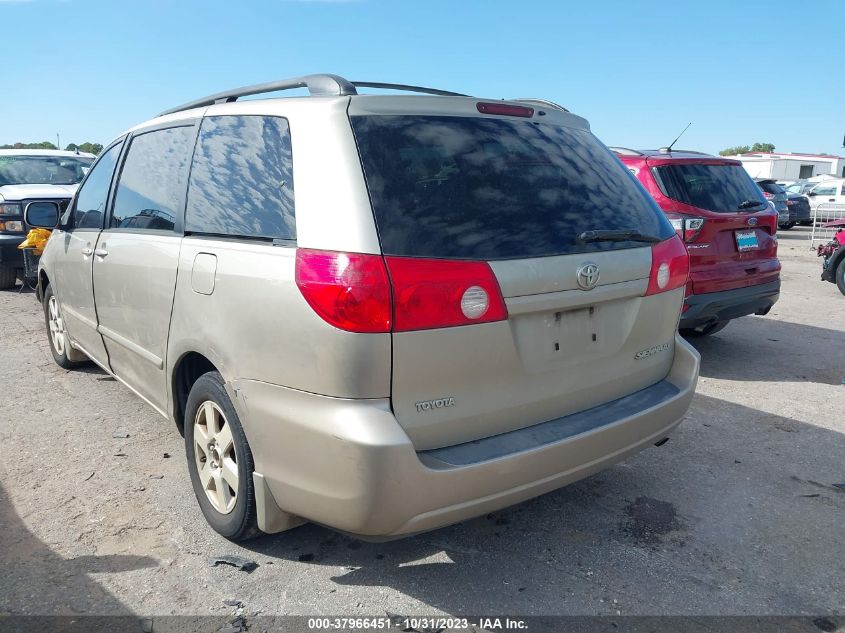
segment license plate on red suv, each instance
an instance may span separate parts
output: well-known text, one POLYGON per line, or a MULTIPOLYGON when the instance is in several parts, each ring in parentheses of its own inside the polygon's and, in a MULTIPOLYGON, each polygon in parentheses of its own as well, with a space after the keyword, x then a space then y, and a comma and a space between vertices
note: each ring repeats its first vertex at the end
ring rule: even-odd
POLYGON ((753 250, 759 248, 756 231, 736 231, 735 236, 738 249, 741 253, 743 251, 753 250))

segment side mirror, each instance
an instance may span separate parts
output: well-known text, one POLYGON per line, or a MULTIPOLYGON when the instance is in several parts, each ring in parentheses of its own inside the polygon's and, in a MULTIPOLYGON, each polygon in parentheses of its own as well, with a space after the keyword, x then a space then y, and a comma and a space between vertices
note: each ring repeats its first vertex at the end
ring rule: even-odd
POLYGON ((817 193, 813 191, 810 191, 805 194, 808 196, 816 196, 817 194, 817 193))
POLYGON ((24 218, 26 223, 32 227, 50 229, 55 229, 59 222, 60 214, 59 204, 52 202, 32 202, 26 205, 24 212, 24 218))

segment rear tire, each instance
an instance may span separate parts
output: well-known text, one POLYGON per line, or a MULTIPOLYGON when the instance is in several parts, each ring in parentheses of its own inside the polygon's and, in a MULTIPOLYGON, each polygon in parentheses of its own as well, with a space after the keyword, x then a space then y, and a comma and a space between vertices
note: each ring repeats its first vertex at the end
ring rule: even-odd
POLYGON ((841 293, 845 296, 845 257, 840 262, 838 266, 835 274, 836 284, 841 293))
POLYGON ((192 385, 186 406, 184 432, 188 466, 195 495, 208 524, 222 536, 233 541, 243 541, 262 534, 257 526, 256 504, 253 480, 254 464, 252 454, 236 411, 226 392, 222 376, 215 371, 203 375, 192 385))
POLYGON ((3 290, 12 288, 16 285, 17 271, 14 267, 4 266, 0 266, 0 290, 3 290))
POLYGON ((48 335, 48 340, 51 352, 55 362, 64 369, 73 369, 87 363, 85 360, 74 360, 74 358, 85 358, 82 354, 72 348, 61 314, 60 306, 53 292, 52 288, 49 284, 44 291, 43 307, 48 335))
POLYGON ((791 230, 795 225, 794 221, 783 225, 779 224, 778 227, 781 230, 791 230))
POLYGON ((699 338, 712 335, 724 329, 729 324, 730 320, 725 320, 721 321, 718 321, 694 328, 688 328, 680 329, 681 335, 688 338, 699 338))

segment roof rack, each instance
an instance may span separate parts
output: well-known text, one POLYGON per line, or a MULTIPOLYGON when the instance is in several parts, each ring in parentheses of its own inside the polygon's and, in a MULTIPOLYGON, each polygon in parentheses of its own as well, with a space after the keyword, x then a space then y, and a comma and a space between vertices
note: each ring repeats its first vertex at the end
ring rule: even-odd
POLYGON ((537 98, 518 98, 509 100, 511 101, 547 107, 559 110, 565 112, 570 112, 568 109, 554 102, 548 100, 537 98))
POLYGON ((379 88, 406 91, 443 96, 469 96, 463 94, 431 88, 398 84, 371 82, 351 82, 342 77, 331 74, 313 74, 300 77, 264 83, 228 90, 201 98, 161 112, 159 116, 170 114, 190 109, 208 106, 220 103, 234 102, 241 97, 307 87, 310 96, 342 96, 358 94, 356 87, 379 88))
POLYGON ((640 156, 645 155, 641 152, 633 149, 622 147, 610 146, 607 148, 616 153, 624 155, 635 156, 640 156))
POLYGON ((428 94, 440 96, 453 96, 466 97, 470 95, 431 88, 400 84, 372 82, 363 82, 355 81, 350 83, 355 87, 359 87, 385 89, 414 92, 424 94, 428 94))

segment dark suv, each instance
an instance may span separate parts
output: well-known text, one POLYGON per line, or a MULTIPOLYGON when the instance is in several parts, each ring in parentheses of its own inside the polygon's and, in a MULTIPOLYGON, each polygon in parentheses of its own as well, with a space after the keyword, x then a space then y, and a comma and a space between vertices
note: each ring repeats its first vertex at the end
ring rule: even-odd
POLYGON ((778 299, 780 284, 780 263, 777 257, 777 216, 758 187, 737 161, 690 151, 612 149, 653 196, 686 244, 690 257, 690 275, 680 326, 682 334, 693 336, 709 335, 723 329, 731 319, 751 314, 766 314, 778 299))
POLYGON ((783 187, 772 179, 758 178, 754 180, 763 193, 764 197, 773 204, 778 214, 778 227, 787 230, 793 228, 796 222, 790 211, 787 194, 783 187))

